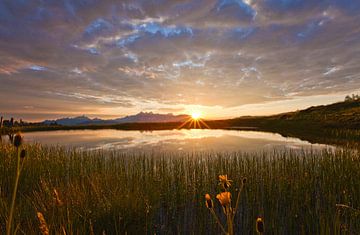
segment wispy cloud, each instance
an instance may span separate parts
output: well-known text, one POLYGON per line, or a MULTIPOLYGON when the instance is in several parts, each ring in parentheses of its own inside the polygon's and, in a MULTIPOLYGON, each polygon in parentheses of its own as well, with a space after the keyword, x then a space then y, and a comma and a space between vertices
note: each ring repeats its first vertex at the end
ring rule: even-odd
MULTIPOLYGON (((0 1, 0 93, 8 102, 0 102, 0 109, 8 112, 26 112, 73 113, 81 107, 92 113, 101 112, 105 109, 122 114, 144 110, 187 110, 187 106, 198 105, 209 113, 213 110, 220 110, 238 115, 233 107, 245 107, 251 111, 250 105, 262 105, 268 102, 282 102, 309 97, 350 93, 360 88, 360 25, 360 1, 342 0, 237 0, 139 1, 73 1, 33 2, 17 1, 0 1), (16 91, 21 91, 22 99, 15 99, 16 91), (23 110, 24 106, 33 108, 23 110)), ((289 103, 289 109, 294 107, 289 103)))

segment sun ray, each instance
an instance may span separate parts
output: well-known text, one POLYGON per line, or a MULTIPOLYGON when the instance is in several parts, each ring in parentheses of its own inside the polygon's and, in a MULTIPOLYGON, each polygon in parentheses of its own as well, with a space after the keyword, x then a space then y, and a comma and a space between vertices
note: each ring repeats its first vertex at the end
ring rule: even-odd
POLYGON ((204 122, 201 118, 199 121, 199 122, 204 125, 207 129, 210 129, 209 125, 206 124, 205 121, 204 122))
POLYGON ((211 129, 207 123, 201 118, 201 116, 200 112, 193 112, 187 120, 186 120, 177 127, 177 129, 181 129, 184 128, 189 129, 187 128, 194 129, 211 129))

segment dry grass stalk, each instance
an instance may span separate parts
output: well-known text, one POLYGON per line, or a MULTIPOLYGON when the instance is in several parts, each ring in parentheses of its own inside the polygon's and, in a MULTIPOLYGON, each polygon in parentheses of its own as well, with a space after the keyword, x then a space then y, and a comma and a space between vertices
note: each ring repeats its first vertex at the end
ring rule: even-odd
POLYGON ((49 235, 49 231, 48 226, 44 217, 42 213, 41 212, 37 212, 37 216, 40 224, 39 227, 40 230, 42 235, 49 235))
POLYGON ((17 152, 17 156, 16 171, 15 179, 12 197, 10 208, 10 211, 7 223, 6 235, 10 235, 12 231, 13 213, 14 215, 16 197, 18 186, 20 175, 22 167, 21 165, 22 153, 20 147, 23 141, 22 139, 23 139, 20 133, 17 133, 14 139, 14 141, 13 143, 16 148, 17 152))
POLYGON ((55 188, 54 188, 53 192, 53 196, 54 202, 56 206, 60 207, 64 204, 61 199, 60 200, 59 194, 55 188))

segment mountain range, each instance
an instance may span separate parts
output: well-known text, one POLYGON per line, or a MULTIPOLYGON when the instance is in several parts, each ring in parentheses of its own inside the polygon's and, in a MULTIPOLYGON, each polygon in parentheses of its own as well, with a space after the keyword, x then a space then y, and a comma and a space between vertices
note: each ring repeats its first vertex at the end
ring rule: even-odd
POLYGON ((150 112, 141 112, 137 114, 115 119, 105 119, 107 120, 96 118, 92 119, 84 115, 76 117, 70 118, 71 117, 52 120, 46 120, 41 123, 47 125, 56 124, 66 126, 89 125, 107 125, 111 124, 132 123, 151 123, 174 122, 182 122, 187 120, 191 117, 188 115, 175 115, 171 113, 167 114, 158 114, 150 112))

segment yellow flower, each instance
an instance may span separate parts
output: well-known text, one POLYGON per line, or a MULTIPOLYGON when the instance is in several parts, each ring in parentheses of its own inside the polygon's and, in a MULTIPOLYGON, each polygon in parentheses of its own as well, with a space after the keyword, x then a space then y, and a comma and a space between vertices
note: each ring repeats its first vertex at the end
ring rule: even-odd
POLYGON ((264 233, 264 223, 261 217, 258 217, 256 221, 256 229, 257 233, 261 234, 264 233))
POLYGON ((231 200, 231 193, 229 192, 223 192, 219 194, 216 197, 219 201, 222 206, 226 206, 230 204, 231 200))
POLYGON ((213 207, 213 202, 210 195, 209 194, 205 194, 205 198, 206 202, 205 200, 206 207, 209 209, 212 209, 213 207))
POLYGON ((232 180, 229 180, 227 175, 219 175, 219 185, 223 186, 225 189, 230 187, 231 185, 232 180))

